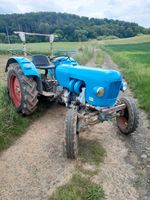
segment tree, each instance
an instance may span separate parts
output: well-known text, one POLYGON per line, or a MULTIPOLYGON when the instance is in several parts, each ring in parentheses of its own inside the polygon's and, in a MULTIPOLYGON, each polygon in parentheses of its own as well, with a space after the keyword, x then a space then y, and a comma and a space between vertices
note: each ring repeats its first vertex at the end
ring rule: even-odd
MULTIPOLYGON (((146 34, 150 34, 150 29, 145 29, 147 28, 142 27, 135 23, 131 23, 117 20, 107 19, 97 19, 93 18, 89 19, 88 17, 82 17, 72 14, 63 13, 49 12, 36 12, 38 13, 15 14, 4 15, 0 15, 0 33, 6 33, 6 26, 9 33, 9 35, 13 35, 13 31, 24 31, 29 32, 46 33, 50 34, 55 33, 59 35, 59 41, 78 41, 92 39, 96 38, 100 36, 106 36, 113 35, 121 38, 126 37, 131 37, 141 33, 146 34)), ((45 41, 45 38, 35 37, 28 37, 28 41, 32 42, 45 41)), ((13 36, 11 40, 16 41, 16 40, 13 36)), ((1 41, 5 42, 7 41, 3 40, 1 41)))
POLYGON ((39 29, 40 33, 49 33, 50 31, 50 27, 48 23, 44 23, 42 21, 39 25, 39 29))
POLYGON ((4 42, 6 38, 6 34, 4 33, 0 33, 0 43, 3 43, 4 42))
POLYGON ((88 32, 86 30, 78 29, 79 30, 75 30, 75 35, 74 36, 77 41, 86 41, 89 39, 87 38, 88 32))

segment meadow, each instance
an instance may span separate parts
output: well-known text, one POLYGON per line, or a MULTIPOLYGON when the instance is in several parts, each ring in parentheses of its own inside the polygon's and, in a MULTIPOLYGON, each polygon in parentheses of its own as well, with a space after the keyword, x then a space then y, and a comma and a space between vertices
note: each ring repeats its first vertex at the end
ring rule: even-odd
POLYGON ((104 40, 100 41, 100 44, 108 45, 119 44, 117 45, 122 44, 132 44, 141 43, 150 42, 150 35, 144 35, 140 34, 142 35, 138 35, 134 37, 126 38, 115 39, 111 40, 113 39, 104 40))
POLYGON ((125 44, 121 44, 105 45, 104 49, 111 55, 115 63, 117 63, 134 95, 138 100, 140 107, 146 111, 150 119, 150 38, 149 41, 141 43, 136 43, 130 44, 132 43, 125 44))
MULTIPOLYGON (((66 50, 77 50, 85 46, 90 45, 88 44, 94 42, 92 41, 90 42, 54 42, 53 45, 54 52, 61 50, 65 51, 66 50)), ((26 44, 27 48, 27 51, 31 53, 40 53, 48 55, 50 51, 50 44, 47 42, 42 42, 40 43, 28 43, 26 44)), ((0 54, 8 54, 8 50, 11 49, 22 49, 22 45, 21 43, 11 44, 2 44, 1 42, 0 47, 0 54)))

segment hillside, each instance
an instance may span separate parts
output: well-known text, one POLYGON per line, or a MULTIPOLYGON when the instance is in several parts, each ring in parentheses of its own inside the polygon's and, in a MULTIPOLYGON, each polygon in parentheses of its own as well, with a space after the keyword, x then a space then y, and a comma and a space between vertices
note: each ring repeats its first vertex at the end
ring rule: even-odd
MULTIPOLYGON (((122 21, 109 19, 98 19, 94 18, 82 17, 72 14, 63 13, 49 12, 39 12, 37 13, 15 14, 0 15, 0 43, 4 42, 7 43, 6 33, 10 34, 10 39, 11 43, 17 42, 19 41, 17 36, 13 35, 13 31, 17 30, 22 31, 30 32, 47 33, 56 33, 59 37, 59 41, 85 41, 89 39, 94 39, 98 38, 102 36, 115 36, 120 38, 124 38, 136 36, 136 35, 141 33, 146 34, 150 33, 150 29, 147 29, 138 25, 139 24, 122 21)), ((37 42, 44 41, 44 39, 39 37, 30 37, 28 41, 31 42, 37 42)))

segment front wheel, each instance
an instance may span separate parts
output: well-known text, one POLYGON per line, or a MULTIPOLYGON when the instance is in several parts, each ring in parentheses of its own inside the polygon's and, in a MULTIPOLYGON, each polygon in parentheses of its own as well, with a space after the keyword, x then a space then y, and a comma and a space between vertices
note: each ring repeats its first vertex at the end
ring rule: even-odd
POLYGON ((138 126, 139 120, 139 115, 138 110, 135 103, 132 98, 126 98, 124 97, 120 99, 120 103, 125 104, 126 106, 126 108, 122 111, 121 112, 119 116, 117 116, 116 121, 117 121, 117 125, 119 129, 123 134, 127 135, 135 131, 138 126))
POLYGON ((65 126, 65 133, 64 146, 67 157, 67 158, 72 159, 76 159, 78 154, 78 139, 79 135, 78 128, 78 122, 77 109, 75 108, 70 108, 72 109, 68 109, 66 117, 65 126))

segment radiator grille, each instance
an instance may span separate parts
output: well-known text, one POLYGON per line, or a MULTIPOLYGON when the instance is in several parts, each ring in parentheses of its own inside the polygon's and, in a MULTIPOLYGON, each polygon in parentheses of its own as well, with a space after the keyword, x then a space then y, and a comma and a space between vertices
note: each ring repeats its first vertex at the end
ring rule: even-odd
POLYGON ((119 93, 121 84, 121 81, 115 81, 117 82, 112 82, 109 87, 108 94, 108 98, 111 98, 112 99, 117 97, 119 93))

